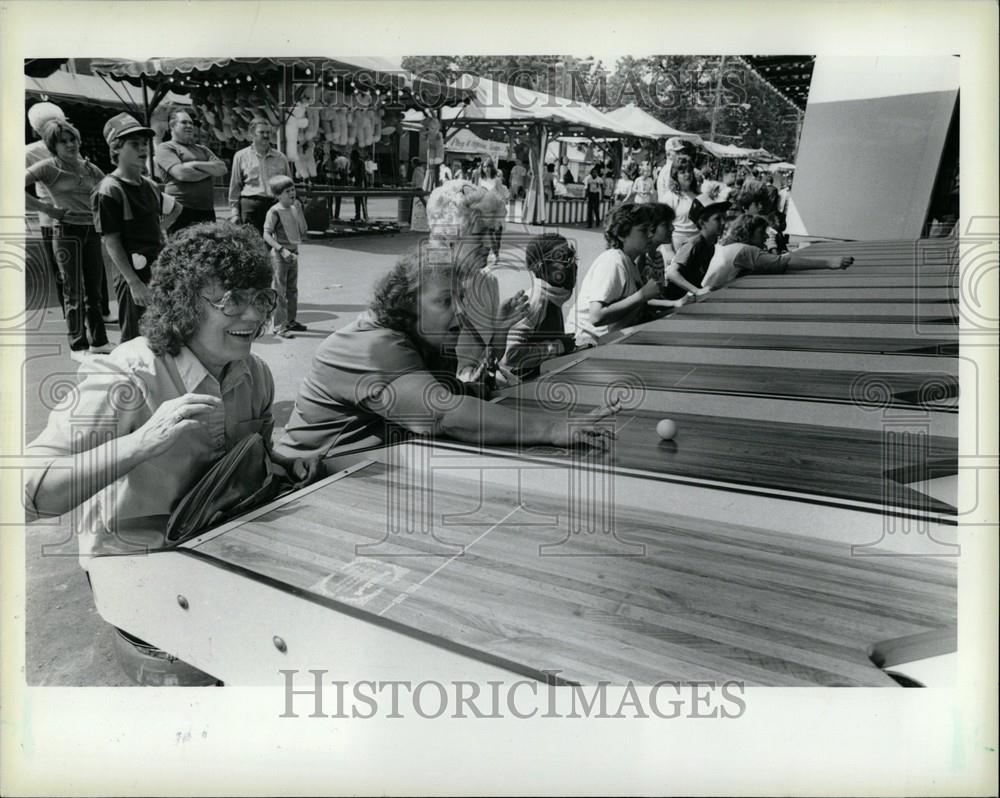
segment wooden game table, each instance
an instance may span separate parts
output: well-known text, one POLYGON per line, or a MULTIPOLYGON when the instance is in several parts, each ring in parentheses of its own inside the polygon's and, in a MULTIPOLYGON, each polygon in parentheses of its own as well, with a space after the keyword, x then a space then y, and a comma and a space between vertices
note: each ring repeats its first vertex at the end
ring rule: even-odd
POLYGON ((545 680, 569 684, 710 680, 772 686, 896 686, 886 664, 955 650, 958 396, 957 326, 929 323, 916 293, 933 287, 935 302, 951 289, 952 262, 936 263, 931 285, 909 261, 948 253, 947 241, 844 244, 859 260, 845 272, 743 278, 698 303, 590 349, 549 362, 541 378, 506 391, 495 402, 552 413, 570 425, 587 409, 618 398, 624 407, 613 423, 618 437, 608 450, 469 446, 425 439, 404 440, 373 450, 357 465, 169 550, 94 559, 90 569, 98 609, 106 620, 231 684, 281 685, 283 670, 324 669, 330 679, 545 680), (878 295, 878 321, 857 320, 853 305, 865 289, 878 295), (738 308, 731 292, 762 294, 751 314, 705 312, 738 308), (865 284, 866 269, 897 268, 893 283, 865 284), (678 423, 673 440, 659 440, 655 423, 666 416, 678 423))

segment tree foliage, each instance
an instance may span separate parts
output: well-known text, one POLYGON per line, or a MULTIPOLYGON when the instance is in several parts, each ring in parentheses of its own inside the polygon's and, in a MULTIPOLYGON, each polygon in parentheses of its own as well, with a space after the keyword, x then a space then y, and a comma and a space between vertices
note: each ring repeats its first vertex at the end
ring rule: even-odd
POLYGON ((431 73, 442 79, 466 73, 572 98, 607 111, 633 103, 675 129, 711 138, 715 116, 714 141, 752 148, 763 147, 783 159, 793 159, 797 145, 798 118, 794 108, 737 58, 714 56, 676 56, 622 57, 612 66, 596 59, 562 55, 532 56, 413 56, 403 60, 403 68, 418 73, 431 73))

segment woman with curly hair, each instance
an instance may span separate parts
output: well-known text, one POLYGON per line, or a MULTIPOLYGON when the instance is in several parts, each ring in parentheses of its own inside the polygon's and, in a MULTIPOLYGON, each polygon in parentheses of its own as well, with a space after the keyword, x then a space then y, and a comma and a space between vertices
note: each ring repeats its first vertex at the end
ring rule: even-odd
MULTIPOLYGON (((251 352, 252 342, 261 332, 275 306, 271 267, 263 242, 253 229, 224 222, 194 225, 178 232, 161 252, 141 328, 143 335, 117 347, 109 356, 89 361, 81 370, 82 380, 51 413, 46 428, 27 449, 41 464, 27 475, 24 503, 32 515, 62 515, 82 503, 78 534, 81 563, 86 570, 90 556, 118 552, 138 552, 164 546, 167 520, 178 502, 214 463, 250 434, 258 432, 269 445, 272 429, 273 378, 266 364, 251 352)), ((288 468, 297 478, 310 479, 316 469, 275 456, 275 461, 288 468)))
POLYGON ((847 269, 853 262, 853 257, 810 258, 796 253, 772 254, 764 251, 769 221, 766 217, 752 214, 743 214, 731 222, 715 251, 701 285, 707 288, 717 289, 746 274, 752 273, 777 274, 792 271, 818 269, 847 269))
POLYGON ((662 201, 674 211, 673 231, 671 245, 674 253, 679 252, 684 243, 698 234, 699 228, 690 217, 691 204, 699 194, 700 188, 692 159, 685 155, 678 155, 671 165, 669 188, 662 201))
POLYGON ((365 452, 410 434, 436 436, 475 444, 570 445, 579 442, 599 442, 608 432, 596 423, 618 411, 616 406, 592 411, 586 424, 572 426, 554 416, 520 411, 482 400, 463 391, 463 385, 455 377, 454 351, 461 329, 453 297, 460 288, 460 264, 424 258, 419 251, 404 256, 376 285, 369 307, 353 323, 329 336, 318 348, 300 388, 285 434, 275 448, 287 458, 320 457, 324 474, 332 474, 365 458, 365 452))

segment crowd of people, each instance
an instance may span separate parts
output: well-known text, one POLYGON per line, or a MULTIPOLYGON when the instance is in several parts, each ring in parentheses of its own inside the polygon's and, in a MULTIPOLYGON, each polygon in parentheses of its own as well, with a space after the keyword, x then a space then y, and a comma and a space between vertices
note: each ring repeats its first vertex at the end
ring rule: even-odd
MULTIPOLYGON (((426 198, 429 237, 378 282, 366 313, 325 340, 316 351, 282 439, 271 446, 273 382, 266 364, 251 353, 252 342, 267 331, 282 337, 306 328, 297 321, 298 250, 307 229, 286 158, 270 146, 270 126, 261 120, 248 147, 236 153, 230 176, 230 220, 217 222, 211 200, 211 181, 227 172, 222 160, 193 140, 190 114, 182 110, 170 115, 171 138, 152 153, 163 183, 143 173, 154 132, 123 112, 108 121, 103 131, 115 168, 108 176, 79 156, 80 135, 55 106, 36 110, 31 121, 50 157, 30 160, 27 175, 27 206, 50 217, 71 352, 89 364, 73 406, 57 408, 31 450, 50 458, 28 481, 28 506, 40 513, 64 513, 68 501, 84 500, 95 552, 118 543, 112 529, 154 529, 147 516, 162 516, 214 459, 252 431, 264 432, 276 463, 302 474, 332 473, 397 430, 484 443, 571 445, 603 442, 616 407, 599 408, 572 429, 545 414, 518 413, 488 401, 496 390, 536 376, 545 360, 601 343, 609 334, 699 299, 745 273, 849 267, 851 258, 815 259, 782 250, 779 194, 766 182, 725 172, 717 182, 678 148, 656 173, 646 164, 627 163, 613 190, 620 200, 603 222, 606 245, 577 287, 578 255, 567 238, 551 232, 528 239, 522 253, 527 288, 502 299, 496 272, 510 192, 492 160, 483 158, 471 180, 452 176, 426 198), (95 421, 115 417, 119 445, 101 467, 83 455, 76 416, 81 405, 95 421), (114 348, 107 338, 101 243, 115 269, 121 339, 114 348), (143 402, 118 408, 111 384, 123 380, 143 402), (66 479, 82 469, 87 496, 66 489, 66 479), (166 484, 152 485, 165 471, 174 475, 166 484), (117 482, 114 499, 103 493, 117 482), (430 402, 437 393, 454 399, 430 402)), ((597 166, 585 181, 588 194, 603 198, 609 182, 597 166)), ((518 173, 518 190, 529 177, 518 173)))
MULTIPOLYGON (((269 367, 251 348, 266 331, 285 338, 306 327, 297 321, 298 253, 307 228, 286 157, 270 145, 271 126, 263 120, 253 126, 253 141, 234 156, 230 176, 230 219, 216 221, 211 186, 228 168, 211 150, 195 142, 189 111, 170 114, 171 137, 152 152, 160 181, 145 174, 154 132, 124 112, 107 121, 103 132, 115 169, 108 175, 80 156, 80 134, 56 105, 33 105, 30 121, 40 140, 27 148, 26 203, 49 228, 42 238, 58 281, 72 357, 86 364, 74 394, 51 412, 45 429, 26 449, 38 465, 27 474, 24 503, 32 516, 60 515, 82 504, 78 532, 82 564, 97 554, 163 547, 169 514, 204 474, 251 434, 260 434, 273 464, 302 484, 355 463, 369 450, 407 435, 434 435, 475 444, 602 446, 615 434, 607 421, 621 409, 618 404, 598 408, 573 423, 538 410, 515 410, 489 400, 497 390, 537 376, 546 360, 601 343, 611 334, 697 300, 744 274, 851 266, 851 258, 815 259, 784 251, 781 196, 769 182, 724 171, 717 182, 678 148, 658 170, 628 161, 616 182, 598 165, 587 176, 588 226, 600 223, 600 201, 612 192, 618 201, 603 222, 606 246, 577 286, 578 256, 571 242, 555 232, 531 237, 522 249, 526 288, 502 299, 496 273, 510 195, 521 195, 531 177, 519 162, 511 169, 509 189, 492 159, 484 158, 467 178, 460 164, 425 200, 429 237, 378 280, 365 313, 321 342, 302 381, 283 435, 273 442, 275 385, 269 367), (115 271, 120 343, 111 345, 103 247, 115 271)), ((425 179, 418 160, 411 179, 425 179)), ((567 163, 559 180, 573 179, 567 163)))

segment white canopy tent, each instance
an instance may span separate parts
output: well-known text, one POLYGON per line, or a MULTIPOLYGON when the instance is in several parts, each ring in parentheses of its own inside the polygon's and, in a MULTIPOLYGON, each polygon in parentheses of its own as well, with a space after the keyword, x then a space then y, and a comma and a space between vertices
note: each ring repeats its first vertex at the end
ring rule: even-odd
POLYGON ((696 134, 682 132, 668 125, 634 104, 634 103, 605 112, 606 117, 633 131, 635 136, 653 138, 681 138, 701 144, 702 138, 696 134))

